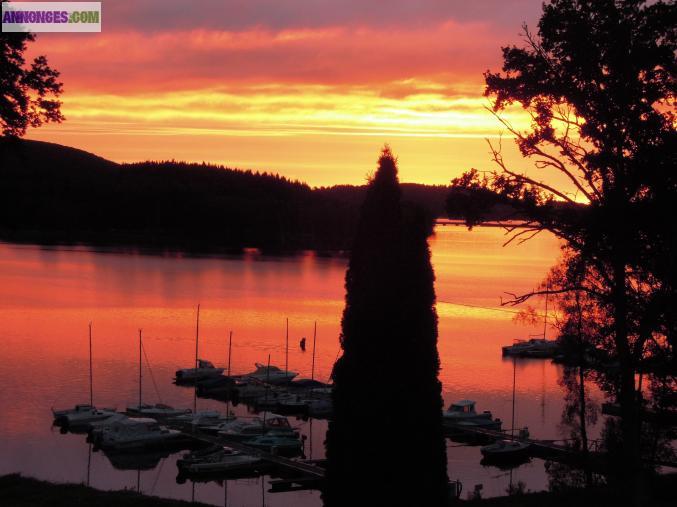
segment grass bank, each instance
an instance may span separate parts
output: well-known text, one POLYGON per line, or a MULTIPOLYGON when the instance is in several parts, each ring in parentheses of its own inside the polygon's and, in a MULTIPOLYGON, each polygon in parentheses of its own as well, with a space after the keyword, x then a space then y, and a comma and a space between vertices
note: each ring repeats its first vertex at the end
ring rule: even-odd
POLYGON ((126 490, 120 491, 103 491, 77 484, 57 484, 25 477, 15 474, 0 476, 0 504, 4 507, 66 507, 81 506, 116 507, 206 507, 206 504, 166 499, 145 495, 126 490))

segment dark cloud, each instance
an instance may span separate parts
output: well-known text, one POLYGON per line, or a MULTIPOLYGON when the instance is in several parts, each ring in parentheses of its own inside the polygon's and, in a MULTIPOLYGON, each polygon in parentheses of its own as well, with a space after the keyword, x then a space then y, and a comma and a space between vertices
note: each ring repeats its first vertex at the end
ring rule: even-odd
POLYGON ((201 0, 177 1, 145 0, 104 2, 104 30, 115 31, 131 29, 155 31, 172 30, 187 30, 196 28, 234 30, 262 27, 278 30, 291 28, 357 25, 380 26, 400 26, 417 27, 433 22, 450 19, 462 22, 487 22, 497 26, 512 27, 516 32, 524 20, 533 24, 538 17, 541 7, 541 0, 201 0))

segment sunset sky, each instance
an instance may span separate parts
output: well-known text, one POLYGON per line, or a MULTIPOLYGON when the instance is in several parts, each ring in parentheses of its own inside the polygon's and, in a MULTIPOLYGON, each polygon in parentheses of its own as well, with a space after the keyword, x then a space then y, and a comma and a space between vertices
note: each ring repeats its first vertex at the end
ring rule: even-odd
MULTIPOLYGON (((103 3, 102 34, 39 34, 30 54, 44 54, 62 74, 65 123, 33 130, 28 137, 82 148, 119 162, 152 159, 171 159, 220 163, 228 166, 272 171, 316 185, 362 182, 374 167, 379 148, 389 142, 400 160, 401 180, 443 184, 466 169, 492 167, 484 138, 499 135, 500 125, 484 107, 482 72, 501 68, 500 46, 519 42, 522 21, 535 28, 541 9, 541 0, 228 0, 196 0, 180 2, 139 0, 103 3)), ((511 142, 505 142, 511 161, 519 162, 511 142)), ((516 111, 512 118, 518 123, 524 118, 516 111)))

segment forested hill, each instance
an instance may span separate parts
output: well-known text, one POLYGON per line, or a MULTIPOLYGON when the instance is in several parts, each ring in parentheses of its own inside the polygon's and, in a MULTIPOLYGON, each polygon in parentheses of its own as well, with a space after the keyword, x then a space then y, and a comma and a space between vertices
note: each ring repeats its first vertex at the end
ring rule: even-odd
MULTIPOLYGON (((349 249, 365 187, 346 186, 312 189, 306 184, 271 174, 237 170, 214 165, 173 162, 147 162, 131 164, 118 164, 80 150, 46 142, 0 139, 0 239, 44 243, 78 243, 203 251, 239 250, 250 246, 268 251, 290 251, 302 249, 335 250, 349 249)), ((434 216, 443 216, 448 187, 403 184, 404 198, 422 205, 434 216)))

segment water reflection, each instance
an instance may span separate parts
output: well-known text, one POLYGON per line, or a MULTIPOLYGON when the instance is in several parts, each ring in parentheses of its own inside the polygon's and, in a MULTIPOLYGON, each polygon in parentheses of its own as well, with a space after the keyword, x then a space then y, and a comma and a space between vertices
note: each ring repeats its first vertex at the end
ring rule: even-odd
MULTIPOLYGON (((93 351, 95 403, 124 407, 138 398, 138 328, 143 328, 144 345, 163 401, 177 407, 192 407, 193 391, 172 385, 173 372, 194 362, 194 307, 201 302, 200 354, 220 366, 228 366, 228 332, 233 329, 231 367, 234 374, 252 371, 255 362, 264 362, 269 352, 273 364, 285 364, 285 319, 289 318, 289 367, 304 377, 327 381, 338 352, 339 319, 343 308, 345 260, 306 255, 289 258, 275 258, 252 254, 226 258, 176 258, 95 252, 84 249, 50 249, 0 244, 0 318, 3 323, 3 360, 0 364, 0 404, 7 410, 0 422, 0 473, 17 471, 49 480, 81 482, 88 462, 92 486, 103 489, 135 488, 154 488, 158 495, 190 500, 191 484, 176 484, 176 453, 160 459, 155 469, 144 471, 150 461, 136 469, 117 469, 102 452, 87 454, 83 436, 59 434, 48 429, 49 405, 71 406, 88 399, 87 322, 94 321, 93 351), (295 345, 305 336, 309 343, 315 320, 318 327, 316 360, 313 373, 312 356, 295 345)), ((514 324, 512 313, 495 310, 504 291, 521 292, 537 286, 559 253, 556 239, 541 234, 527 245, 504 248, 501 229, 479 227, 472 232, 449 226, 439 229, 431 244, 438 300, 439 343, 445 404, 470 397, 505 421, 511 418, 512 361, 502 361, 500 346, 542 331, 542 325, 531 327, 514 324)), ((563 406, 562 388, 557 383, 563 368, 540 360, 517 361, 516 423, 540 438, 561 438, 558 427, 563 406)), ((484 497, 505 494, 510 478, 480 464, 479 448, 471 446, 455 447, 448 443, 449 478, 462 480, 466 493, 481 482, 484 497)), ((305 439, 306 456, 323 459, 326 420, 292 419, 305 439)), ((524 481, 531 490, 546 488, 549 481, 541 459, 536 459, 514 471, 514 481, 524 481)), ((270 505, 319 506, 319 492, 268 493, 264 501, 270 505)), ((244 480, 228 481, 228 501, 237 506, 260 495, 261 483, 244 480)), ((198 485, 197 500, 220 505, 224 503, 224 485, 211 482, 198 485)), ((198 410, 225 410, 226 404, 220 399, 197 398, 198 410)), ((229 405, 236 415, 249 415, 246 404, 229 405)), ((161 401, 154 392, 145 393, 148 402, 161 401)))

